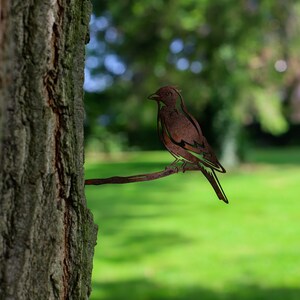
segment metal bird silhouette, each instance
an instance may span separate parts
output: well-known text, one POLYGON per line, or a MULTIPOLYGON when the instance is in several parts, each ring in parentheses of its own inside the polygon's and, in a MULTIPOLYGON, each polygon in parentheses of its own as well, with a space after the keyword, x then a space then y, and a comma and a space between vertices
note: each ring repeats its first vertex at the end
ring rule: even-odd
POLYGON ((175 157, 175 161, 170 165, 171 167, 175 166, 178 162, 182 162, 183 173, 187 164, 196 165, 201 171, 213 187, 219 199, 228 204, 228 200, 214 171, 225 173, 226 171, 219 162, 211 147, 202 133, 200 126, 194 117, 187 110, 182 96, 177 88, 170 86, 166 86, 159 89, 148 97, 148 99, 157 101, 158 106, 157 127, 160 138, 167 150, 175 157))

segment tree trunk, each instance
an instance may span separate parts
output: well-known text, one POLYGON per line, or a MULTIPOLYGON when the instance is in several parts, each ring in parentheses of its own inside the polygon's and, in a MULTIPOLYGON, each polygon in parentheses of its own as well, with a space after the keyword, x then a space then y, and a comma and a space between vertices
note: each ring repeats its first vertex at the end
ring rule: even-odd
POLYGON ((0 299, 87 299, 90 293, 92 262, 97 230, 86 204, 84 193, 83 156, 83 90, 84 46, 87 38, 90 9, 90 2, 86 0, 0 0, 0 299))
POLYGON ((239 157, 241 145, 239 145, 239 141, 240 139, 239 137, 241 129, 241 125, 237 122, 231 119, 227 122, 226 126, 224 126, 222 131, 221 148, 222 149, 221 154, 221 160, 229 171, 231 169, 237 167, 240 162, 240 158, 239 157))

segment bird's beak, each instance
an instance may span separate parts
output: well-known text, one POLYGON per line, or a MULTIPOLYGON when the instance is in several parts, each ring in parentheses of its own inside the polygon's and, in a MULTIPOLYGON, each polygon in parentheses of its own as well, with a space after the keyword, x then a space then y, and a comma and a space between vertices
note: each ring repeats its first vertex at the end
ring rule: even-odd
POLYGON ((155 94, 152 94, 146 98, 150 99, 148 100, 152 100, 159 101, 160 98, 159 95, 158 95, 154 93, 155 94))

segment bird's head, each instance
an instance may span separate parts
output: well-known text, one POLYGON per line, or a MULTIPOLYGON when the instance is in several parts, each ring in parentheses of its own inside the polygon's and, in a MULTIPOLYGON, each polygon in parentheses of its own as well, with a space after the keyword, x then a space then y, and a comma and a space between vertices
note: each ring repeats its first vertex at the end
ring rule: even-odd
POLYGON ((175 106, 176 104, 176 99, 178 98, 179 92, 175 87, 169 86, 164 86, 157 90, 155 93, 148 96, 148 99, 153 100, 164 103, 167 106, 175 106))

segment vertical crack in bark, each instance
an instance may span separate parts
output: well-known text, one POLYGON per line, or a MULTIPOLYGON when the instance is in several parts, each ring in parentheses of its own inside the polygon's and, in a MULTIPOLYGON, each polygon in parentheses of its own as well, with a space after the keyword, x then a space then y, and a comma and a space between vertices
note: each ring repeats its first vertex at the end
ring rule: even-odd
POLYGON ((51 43, 51 56, 49 62, 49 70, 44 77, 44 83, 48 105, 51 109, 55 120, 55 128, 53 129, 55 153, 54 162, 57 192, 57 199, 63 203, 63 229, 64 227, 63 239, 64 243, 62 259, 63 271, 62 277, 63 299, 67 299, 69 290, 70 269, 70 217, 71 219, 70 212, 71 207, 68 198, 69 197, 67 189, 66 166, 64 165, 65 157, 63 157, 63 132, 67 126, 66 122, 67 114, 65 114, 66 107, 63 105, 64 101, 62 98, 63 91, 57 91, 63 87, 61 74, 60 70, 62 62, 61 54, 63 54, 65 45, 62 33, 64 22, 63 24, 64 10, 59 1, 56 1, 55 6, 55 14, 52 28, 51 43))

